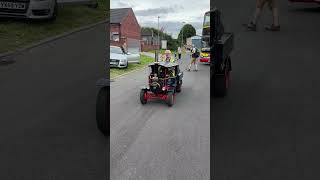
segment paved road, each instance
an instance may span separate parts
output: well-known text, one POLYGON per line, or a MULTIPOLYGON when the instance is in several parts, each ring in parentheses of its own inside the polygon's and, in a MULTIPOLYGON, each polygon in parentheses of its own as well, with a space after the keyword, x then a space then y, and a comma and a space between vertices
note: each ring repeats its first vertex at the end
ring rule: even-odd
POLYGON ((104 61, 106 54, 105 25, 101 25, 95 28, 90 29, 33 49, 13 58, 17 62, 8 66, 0 66, 0 175, 0 179, 8 179, 13 180, 18 179, 35 180, 72 179, 83 180, 94 179, 98 180, 107 179, 107 164, 108 160, 107 147, 107 140, 97 131, 95 121, 95 102, 96 92, 95 83, 104 73, 104 61))
POLYGON ((311 8, 312 6, 300 5, 288 6, 287 1, 281 1, 280 12, 282 31, 275 33, 265 32, 262 26, 270 24, 269 11, 261 18, 260 32, 242 32, 241 24, 247 21, 254 8, 254 1, 245 0, 241 1, 225 1, 219 0, 214 4, 222 9, 225 22, 226 29, 236 33, 235 50, 232 55, 233 61, 232 86, 228 97, 224 99, 214 99, 211 110, 214 122, 213 137, 214 147, 213 151, 214 161, 214 174, 217 180, 224 179, 269 180, 298 179, 302 180, 319 179, 319 160, 320 116, 319 109, 320 95, 319 71, 320 63, 320 54, 319 50, 320 44, 320 8, 311 8))
MULTIPOLYGON (((209 106, 210 102, 209 65, 199 65, 199 72, 185 72, 184 77, 184 82, 181 93, 176 96, 176 104, 170 108, 164 103, 160 102, 151 102, 141 106, 139 99, 140 88, 147 84, 147 77, 148 69, 125 76, 118 79, 111 83, 111 124, 110 147, 111 180, 162 180, 166 179, 171 180, 209 180, 210 171, 210 163, 209 159, 210 151, 210 121, 209 116, 210 110, 209 106)), ((184 70, 185 62, 181 69, 184 70)))

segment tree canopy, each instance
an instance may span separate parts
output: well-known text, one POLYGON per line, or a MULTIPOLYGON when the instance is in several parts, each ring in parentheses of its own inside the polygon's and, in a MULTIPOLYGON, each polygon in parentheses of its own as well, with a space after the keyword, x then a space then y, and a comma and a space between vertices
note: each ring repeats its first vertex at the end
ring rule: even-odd
POLYGON ((183 44, 187 43, 186 42, 187 37, 188 38, 196 35, 196 29, 190 24, 185 24, 180 31, 178 37, 179 42, 181 45, 182 37, 183 35, 183 44))
POLYGON ((144 32, 152 32, 152 30, 154 34, 153 34, 155 39, 157 39, 158 33, 159 32, 160 39, 163 40, 167 40, 167 45, 168 49, 173 50, 177 50, 178 44, 178 43, 177 39, 172 38, 172 36, 166 33, 162 32, 155 28, 149 27, 142 27, 141 30, 142 34, 144 32))

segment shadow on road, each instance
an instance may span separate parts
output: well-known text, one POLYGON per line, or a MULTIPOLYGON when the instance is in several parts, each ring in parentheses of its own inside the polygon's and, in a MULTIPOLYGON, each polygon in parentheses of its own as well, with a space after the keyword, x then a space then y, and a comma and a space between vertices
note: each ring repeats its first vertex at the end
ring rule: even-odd
POLYGON ((305 13, 320 13, 320 7, 309 8, 303 7, 305 8, 298 8, 290 9, 289 12, 294 13, 302 13, 300 12, 305 13))

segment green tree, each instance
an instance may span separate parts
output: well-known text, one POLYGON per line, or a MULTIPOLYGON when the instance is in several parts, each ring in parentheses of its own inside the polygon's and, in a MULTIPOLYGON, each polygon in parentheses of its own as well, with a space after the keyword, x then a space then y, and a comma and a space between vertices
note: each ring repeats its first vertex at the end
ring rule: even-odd
POLYGON ((142 27, 141 30, 141 32, 152 32, 153 30, 153 35, 156 40, 158 36, 158 31, 159 33, 160 39, 163 40, 167 40, 167 48, 171 50, 177 50, 178 44, 177 40, 172 38, 172 36, 163 32, 159 31, 158 30, 158 29, 150 27, 142 27))
POLYGON ((188 38, 196 35, 196 29, 190 24, 185 24, 180 31, 178 36, 179 44, 181 44, 182 38, 182 33, 183 35, 183 44, 187 43, 186 42, 187 37, 188 38))

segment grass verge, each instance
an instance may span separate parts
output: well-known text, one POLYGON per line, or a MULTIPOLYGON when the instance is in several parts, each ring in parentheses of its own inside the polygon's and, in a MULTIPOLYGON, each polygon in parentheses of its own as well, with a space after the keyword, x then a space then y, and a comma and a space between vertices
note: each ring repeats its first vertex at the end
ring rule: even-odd
POLYGON ((124 69, 112 68, 110 70, 110 78, 113 79, 124 74, 131 72, 135 70, 140 69, 147 66, 149 64, 153 62, 154 62, 154 58, 148 57, 150 56, 141 55, 140 64, 129 64, 128 68, 124 69))
POLYGON ((87 25, 95 23, 102 21, 106 19, 108 15, 107 4, 107 0, 98 0, 99 5, 97 9, 90 8, 84 5, 66 5, 59 7, 58 11, 58 15, 56 21, 52 22, 46 21, 40 21, 18 20, 15 19, 3 20, 0 25, 0 53, 10 52, 15 50, 37 42, 41 40, 61 34, 65 32, 73 30, 81 27, 87 25))

